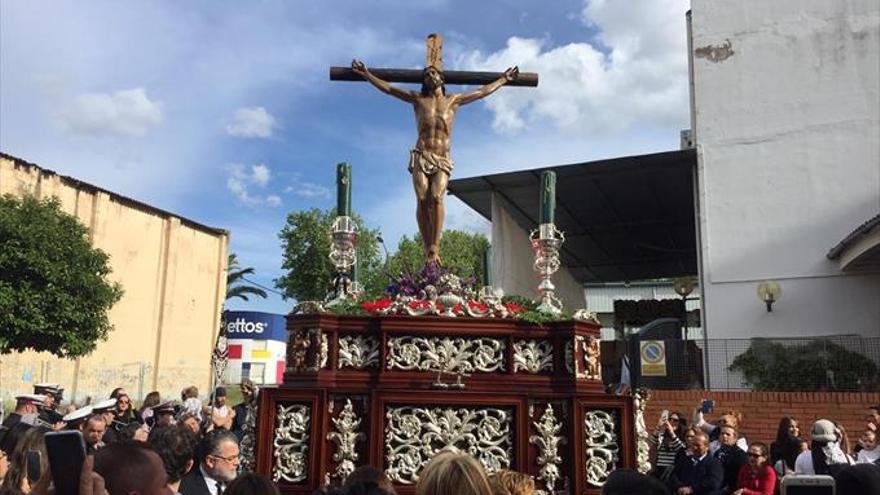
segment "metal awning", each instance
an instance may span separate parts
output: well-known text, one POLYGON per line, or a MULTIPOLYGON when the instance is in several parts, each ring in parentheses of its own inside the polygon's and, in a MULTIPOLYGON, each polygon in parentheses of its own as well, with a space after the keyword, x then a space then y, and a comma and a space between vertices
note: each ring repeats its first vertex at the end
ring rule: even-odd
POLYGON ((694 180, 696 157, 694 149, 618 158, 453 180, 449 184, 449 191, 491 221, 491 199, 493 191, 510 204, 511 213, 521 227, 528 231, 536 227, 538 222, 540 174, 543 170, 554 170, 557 175, 557 196, 556 225, 565 232, 566 240, 563 246, 562 262, 581 283, 646 280, 697 274, 694 180))
POLYGON ((869 272, 880 270, 880 213, 861 225, 848 235, 829 251, 827 258, 833 260, 838 260, 841 270, 849 272, 869 272))

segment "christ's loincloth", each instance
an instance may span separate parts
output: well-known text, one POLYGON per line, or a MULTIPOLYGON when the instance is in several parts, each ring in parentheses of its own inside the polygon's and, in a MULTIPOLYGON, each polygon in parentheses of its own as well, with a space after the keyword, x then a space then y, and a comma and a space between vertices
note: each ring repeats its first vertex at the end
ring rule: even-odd
POLYGON ((439 171, 443 172, 450 176, 453 168, 453 161, 449 158, 434 153, 416 149, 412 149, 410 153, 410 157, 408 169, 411 174, 416 168, 427 176, 431 176, 439 171))

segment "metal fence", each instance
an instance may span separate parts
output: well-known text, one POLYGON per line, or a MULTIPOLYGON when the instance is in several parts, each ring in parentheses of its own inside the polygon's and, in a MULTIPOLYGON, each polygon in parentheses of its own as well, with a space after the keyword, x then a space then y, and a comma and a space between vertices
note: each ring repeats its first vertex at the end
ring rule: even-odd
POLYGON ((630 360, 633 385, 662 389, 703 388, 717 390, 829 391, 880 391, 880 338, 854 335, 804 338, 757 338, 747 339, 663 340, 666 351, 664 375, 657 376, 656 368, 650 369, 643 366, 641 341, 631 339, 626 352, 630 360))

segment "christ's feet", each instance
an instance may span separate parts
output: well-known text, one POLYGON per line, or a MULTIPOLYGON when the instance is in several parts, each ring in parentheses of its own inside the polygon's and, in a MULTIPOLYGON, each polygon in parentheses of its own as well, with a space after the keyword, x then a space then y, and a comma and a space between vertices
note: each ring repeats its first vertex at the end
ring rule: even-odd
POLYGON ((435 245, 430 245, 428 249, 426 256, 426 265, 430 265, 433 264, 438 266, 442 264, 439 255, 439 247, 435 245))

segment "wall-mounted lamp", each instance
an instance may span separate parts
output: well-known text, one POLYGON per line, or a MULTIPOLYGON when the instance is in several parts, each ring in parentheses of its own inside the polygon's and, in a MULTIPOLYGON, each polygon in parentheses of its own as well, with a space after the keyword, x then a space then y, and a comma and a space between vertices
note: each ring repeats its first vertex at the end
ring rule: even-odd
POLYGON ((757 288, 757 293, 760 300, 765 303, 768 312, 772 312, 772 305, 780 299, 782 290, 780 285, 778 282, 771 280, 760 282, 757 288))
POLYGON ((693 277, 682 277, 674 280, 673 287, 676 293, 683 298, 689 296, 696 286, 698 281, 693 277))

